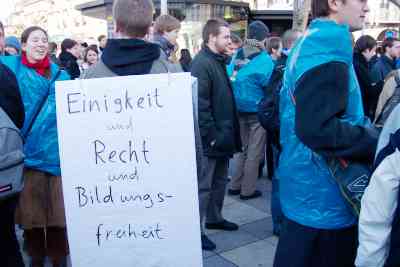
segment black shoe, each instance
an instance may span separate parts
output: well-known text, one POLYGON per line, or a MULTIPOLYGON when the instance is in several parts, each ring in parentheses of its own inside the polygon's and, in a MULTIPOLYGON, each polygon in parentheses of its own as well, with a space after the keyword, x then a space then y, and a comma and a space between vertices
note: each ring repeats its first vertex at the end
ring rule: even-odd
POLYGON ((202 249, 207 251, 211 251, 216 249, 216 247, 215 243, 214 243, 205 235, 201 235, 201 237, 202 249))
POLYGON ((240 195, 240 199, 243 200, 248 200, 260 197, 262 196, 262 193, 260 191, 256 190, 254 193, 248 196, 246 196, 240 195))
POLYGON ((223 222, 217 223, 206 223, 205 226, 208 229, 224 230, 227 231, 235 231, 239 229, 238 225, 234 223, 230 222, 226 220, 221 221, 223 222))
POLYGON ((240 193, 240 189, 237 190, 231 189, 228 190, 228 195, 239 195, 240 193))

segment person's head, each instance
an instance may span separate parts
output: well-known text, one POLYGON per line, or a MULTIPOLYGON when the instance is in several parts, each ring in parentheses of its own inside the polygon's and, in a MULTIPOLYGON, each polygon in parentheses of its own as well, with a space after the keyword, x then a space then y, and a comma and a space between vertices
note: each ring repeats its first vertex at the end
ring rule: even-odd
POLYGON ((89 47, 85 49, 84 56, 84 62, 89 63, 87 64, 92 65, 96 63, 97 63, 98 59, 98 51, 95 47, 91 46, 89 46, 89 47))
POLYGON ((152 0, 115 0, 113 7, 113 16, 115 23, 115 30, 116 34, 123 37, 143 39, 147 34, 151 25, 152 25, 154 8, 152 0))
POLYGON ((230 57, 231 56, 240 48, 243 46, 243 42, 241 38, 236 34, 235 33, 231 33, 231 42, 229 46, 228 44, 227 53, 230 57))
POLYGON ((382 51, 384 54, 385 55, 393 59, 395 59, 400 58, 400 40, 393 38, 386 38, 382 43, 382 51))
POLYGON ((10 55, 19 55, 21 51, 21 45, 17 37, 13 36, 8 36, 10 37, 5 38, 5 51, 10 55))
POLYGON ((187 49, 181 49, 180 53, 181 55, 180 62, 188 63, 192 61, 192 58, 189 50, 187 49))
POLYGON ((55 55, 57 52, 58 47, 57 43, 53 42, 49 42, 49 53, 53 55, 55 55))
POLYGON ((271 56, 275 61, 281 57, 282 49, 282 42, 281 38, 277 37, 271 37, 267 40, 267 44, 266 47, 267 51, 271 56))
POLYGON ((36 26, 32 26, 24 30, 21 36, 21 40, 22 50, 26 55, 27 59, 30 63, 36 63, 42 61, 48 54, 49 45, 48 42, 48 35, 46 31, 40 27, 36 26))
POLYGON ((368 35, 363 35, 357 40, 354 47, 354 51, 357 53, 362 54, 367 61, 370 61, 373 56, 375 56, 376 52, 377 44, 376 40, 372 37, 368 35))
POLYGON ((178 34, 181 27, 180 21, 174 17, 170 15, 160 15, 156 20, 154 24, 154 32, 162 36, 168 40, 171 43, 175 45, 177 42, 178 34))
POLYGON ((0 22, 0 54, 1 56, 4 52, 4 45, 5 47, 4 38, 5 38, 4 27, 1 21, 0 22))
POLYGON ((64 40, 63 41, 61 44, 61 51, 63 52, 67 52, 71 54, 76 58, 79 58, 81 54, 81 48, 79 43, 74 40, 68 38, 64 40))
POLYGON ((223 20, 219 19, 209 19, 206 23, 203 29, 202 36, 205 45, 206 45, 215 53, 222 54, 226 54, 227 48, 231 42, 229 24, 223 20))
POLYGON ((248 30, 248 39, 254 39, 260 42, 263 42, 269 37, 270 33, 269 29, 268 28, 262 21, 257 20, 250 23, 248 30))
POLYGON ((303 35, 302 34, 300 31, 291 29, 286 31, 285 31, 282 37, 282 44, 284 49, 289 50, 293 47, 298 38, 299 38, 303 35))
POLYGON ((107 41, 107 37, 104 35, 100 35, 98 38, 98 42, 100 47, 104 49, 106 47, 107 41))
POLYGON ((339 24, 347 24, 350 28, 351 31, 354 31, 362 29, 366 15, 369 11, 369 8, 367 4, 368 0, 312 0, 312 14, 314 18, 326 17, 335 21, 339 24))

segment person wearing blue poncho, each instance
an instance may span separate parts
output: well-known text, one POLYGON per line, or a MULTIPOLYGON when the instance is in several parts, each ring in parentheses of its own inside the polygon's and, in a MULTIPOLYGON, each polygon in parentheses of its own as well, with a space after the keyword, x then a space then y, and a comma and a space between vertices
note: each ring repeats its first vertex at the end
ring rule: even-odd
POLYGON ((44 262, 46 255, 51 259, 53 266, 61 266, 68 252, 65 217, 61 181, 60 161, 59 157, 56 116, 55 91, 55 80, 68 80, 70 76, 65 72, 60 70, 58 66, 50 62, 48 54, 48 36, 45 30, 36 26, 25 29, 21 36, 22 52, 21 56, 0 57, 0 61, 10 69, 16 76, 25 109, 25 122, 21 131, 25 137, 24 151, 25 157, 25 168, 24 172, 25 186, 21 194, 16 214, 16 222, 24 228, 24 240, 27 251, 31 258, 31 266, 36 267, 44 266, 44 262))
POLYGON ((340 191, 328 168, 325 157, 342 157, 348 159, 367 162, 373 160, 377 140, 376 136, 371 134, 367 126, 371 123, 364 116, 360 90, 352 63, 352 46, 350 31, 361 29, 368 9, 367 0, 312 0, 312 11, 315 18, 304 35, 290 52, 284 76, 283 85, 280 95, 280 140, 282 149, 277 172, 280 183, 280 199, 285 220, 282 226, 281 234, 275 256, 274 267, 341 267, 354 266, 357 242, 357 222, 340 191))
POLYGON ((264 88, 268 85, 274 66, 271 56, 265 50, 264 42, 269 37, 269 29, 262 21, 254 21, 249 26, 249 32, 242 48, 238 49, 227 68, 227 72, 232 84, 233 92, 239 115, 240 133, 243 147, 243 151, 234 155, 232 180, 228 192, 231 195, 240 195, 241 200, 247 200, 256 198, 262 195, 261 191, 257 190, 258 167, 264 155, 266 138, 266 133, 257 118, 257 105, 264 96, 264 88))

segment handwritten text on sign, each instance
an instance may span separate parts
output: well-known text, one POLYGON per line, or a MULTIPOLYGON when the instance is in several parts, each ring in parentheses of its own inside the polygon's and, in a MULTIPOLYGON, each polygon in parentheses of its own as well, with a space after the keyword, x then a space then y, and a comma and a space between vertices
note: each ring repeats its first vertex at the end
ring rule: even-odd
POLYGON ((56 92, 58 130, 64 198, 66 209, 68 235, 73 267, 102 266, 130 267, 135 266, 145 267, 149 266, 170 267, 202 266, 199 227, 195 152, 191 78, 189 74, 163 74, 58 82, 56 92))

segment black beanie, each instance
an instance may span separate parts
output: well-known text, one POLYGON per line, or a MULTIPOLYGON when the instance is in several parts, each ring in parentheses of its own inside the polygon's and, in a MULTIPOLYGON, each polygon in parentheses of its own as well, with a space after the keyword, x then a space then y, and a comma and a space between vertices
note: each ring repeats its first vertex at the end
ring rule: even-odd
POLYGON ((259 41, 262 41, 269 37, 269 31, 268 27, 261 21, 258 20, 254 21, 249 25, 248 34, 248 39, 255 39, 259 41))

